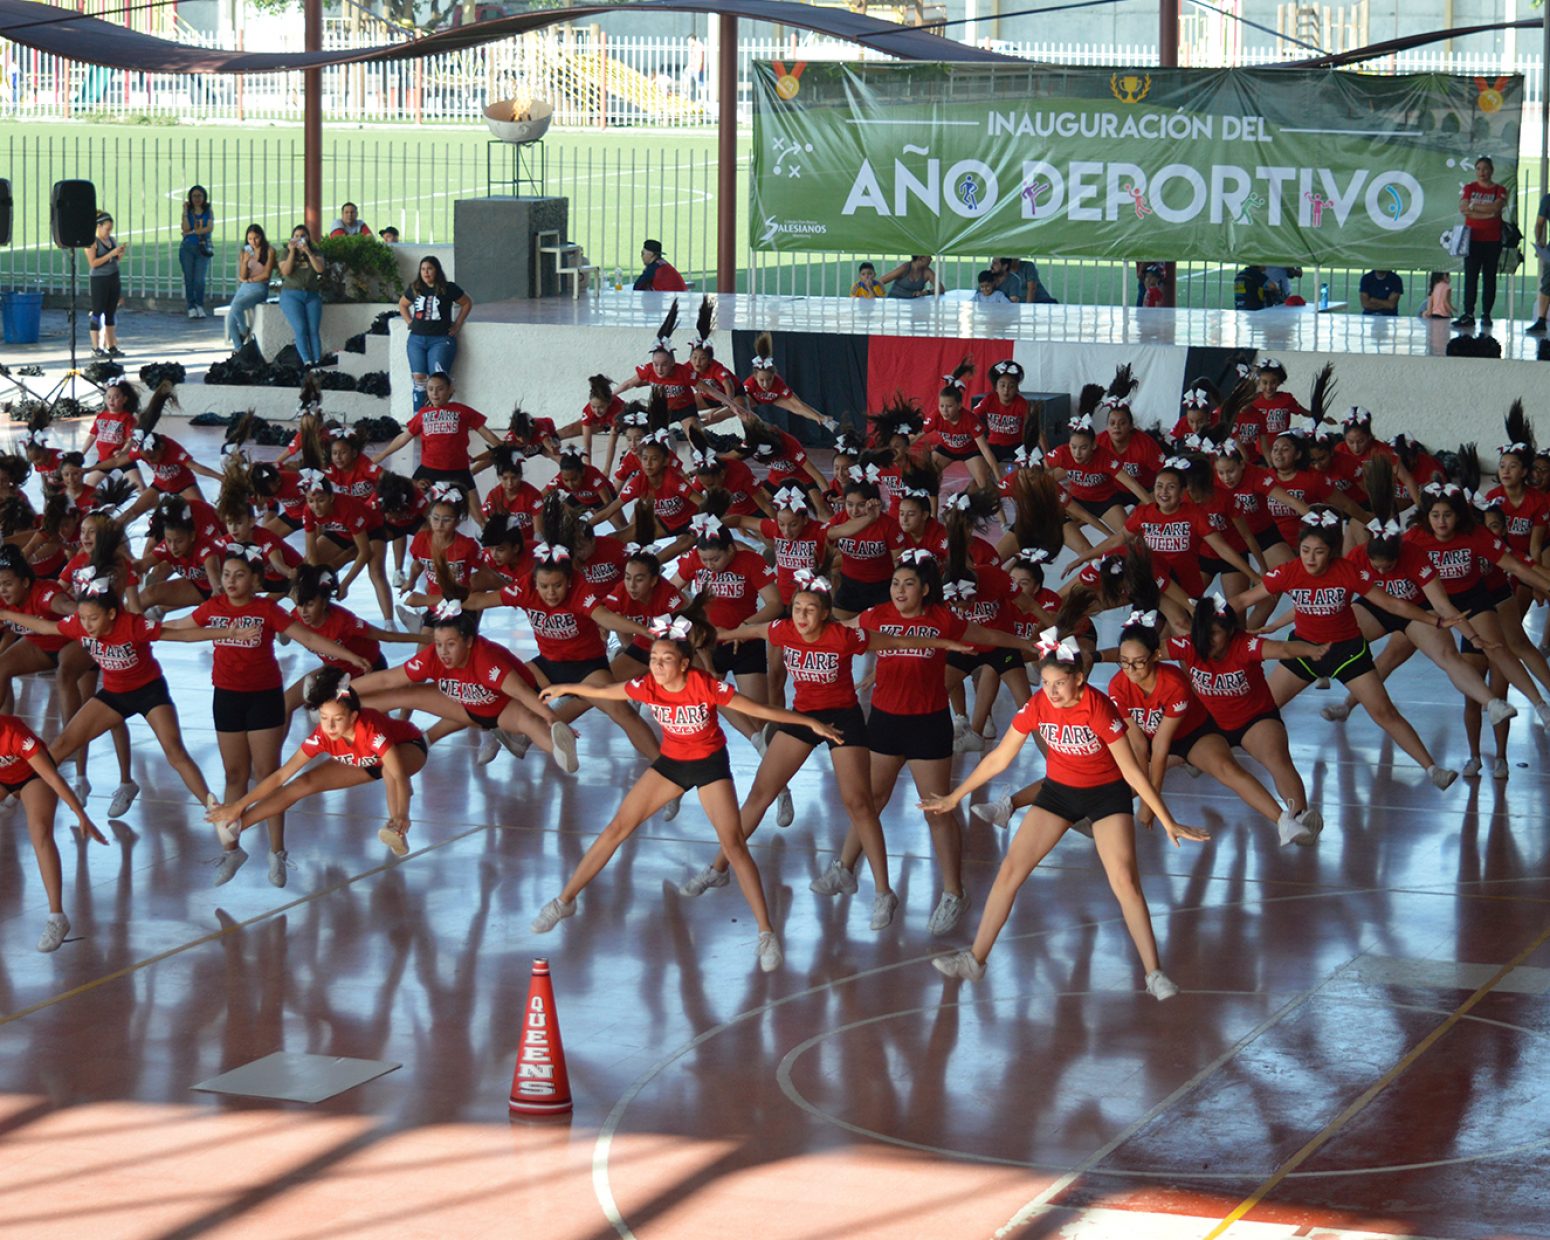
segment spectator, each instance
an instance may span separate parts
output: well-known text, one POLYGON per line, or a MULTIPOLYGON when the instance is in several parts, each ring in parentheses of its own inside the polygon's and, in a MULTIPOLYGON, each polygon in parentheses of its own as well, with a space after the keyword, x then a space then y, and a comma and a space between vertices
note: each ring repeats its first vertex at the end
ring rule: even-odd
POLYGON ((1166 279, 1166 264, 1158 262, 1136 262, 1137 286, 1135 304, 1137 308, 1164 306, 1166 302, 1163 290, 1166 279), (1149 273, 1157 276, 1156 285, 1159 291, 1158 297, 1150 303, 1147 298, 1149 273))
POLYGON ((1377 269, 1365 273, 1359 284, 1359 299, 1363 315, 1396 316, 1398 305, 1404 291, 1404 285, 1400 276, 1392 271, 1377 269))
POLYGON ((633 285, 634 291, 678 292, 687 290, 687 285, 680 273, 664 260, 661 241, 649 239, 643 243, 641 254, 644 269, 633 285))
POLYGON ((120 261, 126 250, 126 245, 117 242, 112 235, 113 217, 104 211, 96 215, 96 233, 93 243, 84 250, 89 267, 90 304, 89 331, 93 356, 118 357, 124 353, 117 347, 116 310, 121 299, 120 261))
POLYGON ((887 291, 877 277, 875 265, 870 262, 863 262, 858 269, 858 278, 851 288, 849 296, 853 298, 875 299, 885 297, 887 291))
POLYGON ((1421 313, 1421 318, 1451 320, 1454 316, 1454 309, 1451 300, 1451 289, 1450 274, 1445 271, 1433 271, 1430 276, 1427 302, 1421 313))
POLYGON ((886 296, 891 299, 914 299, 935 294, 940 291, 938 280, 931 266, 932 255, 913 255, 908 262, 900 264, 880 279, 882 284, 889 286, 886 296))
POLYGON ((379 235, 379 239, 385 244, 392 245, 398 244, 400 240, 399 230, 395 227, 389 226, 382 229, 379 235))
POLYGON ((351 201, 341 205, 339 217, 335 220, 329 235, 330 237, 353 236, 371 237, 373 234, 369 227, 359 218, 359 207, 351 201))
POLYGON ((399 311, 409 330, 407 353, 412 374, 414 411, 418 413, 427 400, 426 384, 428 376, 434 373, 450 374, 457 350, 457 336, 472 309, 472 299, 455 283, 448 280, 438 258, 426 255, 420 262, 416 279, 406 289, 400 298, 399 311))
POLYGON ((1545 192, 1541 197, 1534 225, 1534 249, 1539 258, 1539 278, 1535 320, 1527 330, 1527 334, 1541 336, 1546 335, 1547 325, 1546 317, 1550 307, 1550 262, 1546 259, 1547 246, 1550 242, 1550 192, 1545 192))
POLYGON ((1250 265, 1241 270, 1235 278, 1234 291, 1235 309, 1241 311, 1258 311, 1280 303, 1279 288, 1269 280, 1266 267, 1262 265, 1250 265))
POLYGON ((1164 270, 1161 264, 1148 264, 1145 269, 1142 277, 1143 289, 1141 304, 1142 308, 1161 308, 1165 306, 1163 287, 1164 270))
POLYGON ((1038 268, 1034 263, 1015 258, 1009 258, 1004 261, 1010 273, 1022 281, 1023 289, 1023 301, 1030 304, 1059 304, 1057 299, 1040 280, 1038 268))
POLYGON ((686 99, 698 100, 702 95, 706 65, 706 45, 697 35, 691 34, 688 41, 686 62, 681 81, 682 94, 686 99))
POLYGON ((313 242, 307 225, 299 224, 293 230, 289 242, 278 263, 281 276, 280 307, 293 333, 297 350, 304 367, 314 367, 320 362, 322 354, 320 332, 322 308, 321 277, 325 265, 322 255, 313 242))
POLYGON ((251 310, 267 299, 270 283, 276 263, 276 255, 260 225, 253 223, 247 229, 244 246, 238 256, 237 272, 238 288, 227 310, 226 335, 234 353, 242 348, 252 334, 251 310))
POLYGON ((1266 266, 1265 271, 1268 279, 1277 291, 1277 304, 1286 304, 1294 294, 1294 282, 1302 278, 1303 269, 1295 266, 1266 266))
POLYGON ((196 184, 190 187, 183 205, 180 221, 182 237, 178 258, 182 270, 188 319, 205 318, 206 275, 213 253, 212 237, 214 222, 213 213, 205 187, 196 184))
POLYGON ((1019 303, 1024 301, 1026 291, 1023 279, 1013 268, 1013 264, 1017 264, 1021 261, 1014 258, 1004 258, 998 257, 991 260, 990 270, 994 278, 997 290, 1004 294, 1006 300, 1019 303))
POLYGON ((997 287, 997 278, 992 270, 983 270, 977 276, 978 288, 971 298, 972 302, 979 304, 996 303, 1009 304, 1011 300, 1003 289, 997 287))
POLYGON ((1509 198, 1508 188, 1494 182, 1494 161, 1482 155, 1475 163, 1476 180, 1461 189, 1460 209, 1469 232, 1469 247, 1465 259, 1464 313, 1452 322, 1455 327, 1470 328, 1475 325, 1474 312, 1478 287, 1481 295, 1481 328, 1490 329, 1496 292, 1496 282, 1502 247, 1502 217, 1509 198))

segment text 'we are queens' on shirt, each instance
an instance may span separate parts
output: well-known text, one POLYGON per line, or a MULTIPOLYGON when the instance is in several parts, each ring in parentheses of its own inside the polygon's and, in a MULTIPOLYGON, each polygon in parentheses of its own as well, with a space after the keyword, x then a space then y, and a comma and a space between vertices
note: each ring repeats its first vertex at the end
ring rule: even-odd
POLYGON ((736 695, 736 687, 695 668, 686 670, 684 687, 676 690, 665 689, 651 674, 626 682, 626 697, 647 706, 662 732, 661 756, 672 760, 690 762, 708 758, 725 748, 726 740, 719 723, 717 708, 727 706, 736 695))
POLYGON ((1126 725, 1114 703, 1105 695, 1090 685, 1084 685, 1079 700, 1070 707, 1062 708, 1054 705, 1043 691, 1036 692, 1012 719, 1012 727, 1025 734, 1037 734, 1044 743, 1047 756, 1047 779, 1071 787, 1095 787, 1121 780, 1123 776, 1108 746, 1125 738, 1126 725))

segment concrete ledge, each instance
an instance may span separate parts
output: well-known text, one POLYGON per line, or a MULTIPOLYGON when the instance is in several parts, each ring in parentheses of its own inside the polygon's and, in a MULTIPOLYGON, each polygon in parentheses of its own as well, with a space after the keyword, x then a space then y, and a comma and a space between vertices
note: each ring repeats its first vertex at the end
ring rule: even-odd
MULTIPOLYGON (((395 308, 387 303, 329 303, 324 305, 320 332, 324 353, 341 351, 347 339, 369 328, 377 316, 395 308)), ((294 336, 277 303, 265 303, 254 310, 255 331, 260 349, 266 359, 271 360, 288 344, 294 343, 294 336)))

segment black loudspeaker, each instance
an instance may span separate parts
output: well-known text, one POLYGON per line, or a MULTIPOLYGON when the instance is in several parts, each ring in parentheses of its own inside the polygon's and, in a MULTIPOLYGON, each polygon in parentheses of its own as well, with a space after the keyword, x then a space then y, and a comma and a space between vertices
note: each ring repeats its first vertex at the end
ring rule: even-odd
POLYGON ((13 203, 10 180, 0 178, 0 245, 9 245, 11 240, 13 203))
POLYGON ((55 245, 64 249, 80 248, 90 245, 94 239, 97 208, 94 184, 88 181, 76 180, 54 182, 50 199, 52 236, 55 245))

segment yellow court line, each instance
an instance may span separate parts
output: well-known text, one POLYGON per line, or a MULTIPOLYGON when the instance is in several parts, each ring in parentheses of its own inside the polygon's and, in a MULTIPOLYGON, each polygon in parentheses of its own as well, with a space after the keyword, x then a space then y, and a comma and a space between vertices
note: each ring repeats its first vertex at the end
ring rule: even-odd
POLYGON ((1375 1083, 1349 1104, 1317 1134, 1295 1153, 1202 1239, 1217 1240, 1233 1225, 1255 1208, 1289 1175, 1321 1149, 1350 1121, 1433 1046, 1512 972, 1550 939, 1549 925, 1533 941, 1485 982, 1375 1083))
POLYGON ((213 942, 229 934, 277 916, 337 892, 361 880, 381 874, 394 867, 403 865, 413 859, 490 829, 489 825, 480 825, 442 841, 422 847, 405 858, 395 859, 227 927, 222 928, 139 961, 8 1014, 0 1014, 0 1028, 8 1024, 127 976, 194 948, 213 942))

